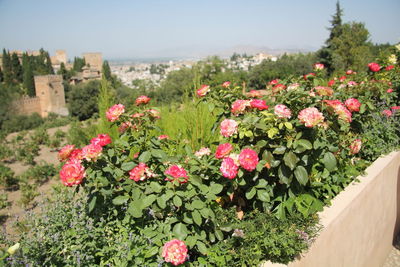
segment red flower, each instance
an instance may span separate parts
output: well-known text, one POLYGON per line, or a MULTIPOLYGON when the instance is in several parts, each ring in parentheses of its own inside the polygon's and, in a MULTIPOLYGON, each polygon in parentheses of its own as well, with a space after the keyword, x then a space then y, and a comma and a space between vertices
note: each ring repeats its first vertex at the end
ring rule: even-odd
POLYGON ((231 111, 232 113, 237 116, 240 114, 244 113, 247 107, 250 107, 250 101, 248 100, 236 100, 233 104, 232 102, 231 111))
POLYGON ((164 244, 162 252, 162 256, 165 260, 165 262, 168 262, 176 266, 184 263, 187 257, 187 254, 188 250, 184 242, 180 240, 176 239, 174 239, 164 244))
POLYGON ((310 79, 308 78, 312 78, 317 75, 314 73, 309 73, 304 75, 303 74, 303 78, 306 80, 310 79))
POLYGON ((275 79, 271 81, 270 80, 269 85, 275 85, 279 83, 279 80, 277 79, 275 79))
POLYGON ((250 106, 253 108, 257 108, 259 110, 265 110, 269 108, 268 104, 267 106, 265 100, 255 99, 254 99, 250 101, 250 106))
POLYGON ((359 112, 361 104, 357 99, 353 98, 350 98, 346 100, 345 103, 346 106, 350 112, 359 112))
POLYGON ((342 82, 348 78, 345 76, 341 76, 339 79, 340 82, 342 82))
POLYGON ((277 84, 272 88, 272 92, 275 93, 277 93, 281 91, 286 89, 286 86, 282 84, 277 84))
POLYGON ((373 72, 378 72, 380 69, 381 68, 379 64, 374 62, 368 64, 369 69, 373 72))
POLYGON ((98 134, 98 136, 92 139, 91 140, 91 144, 102 146, 102 147, 108 145, 106 144, 110 144, 112 141, 110 136, 106 134, 98 134))
POLYGON ((350 75, 355 74, 355 72, 351 70, 347 70, 346 73, 346 75, 350 75))
POLYGON ((129 173, 130 177, 129 178, 137 182, 145 180, 145 179, 153 176, 153 173, 152 173, 147 165, 143 163, 139 163, 137 166, 132 169, 129 173))
POLYGON ((64 165, 63 166, 59 174, 60 174, 60 178, 63 184, 67 186, 71 186, 80 184, 85 176, 85 170, 80 161, 76 159, 71 159, 64 165))
POLYGON ((229 157, 225 157, 227 158, 224 158, 221 164, 220 170, 223 176, 229 179, 231 179, 235 178, 238 172, 238 168, 239 168, 235 163, 233 159, 229 157))
POLYGON ((110 108, 109 109, 106 113, 106 116, 109 121, 112 122, 116 121, 125 111, 124 105, 120 104, 116 104, 110 108))
POLYGON ((384 115, 387 117, 393 116, 391 115, 393 114, 391 110, 383 110, 382 113, 384 115))
POLYGON ((73 145, 67 145, 62 148, 61 149, 58 153, 58 157, 59 161, 63 161, 68 159, 75 148, 75 146, 73 145))
POLYGON ((394 65, 390 65, 386 67, 386 68, 384 69, 388 71, 393 69, 394 67, 394 65))
POLYGON ((197 95, 200 97, 205 96, 210 90, 210 86, 206 85, 202 85, 201 88, 196 91, 197 95))
POLYGON ((158 140, 169 139, 169 136, 167 135, 160 135, 159 137, 158 135, 158 140))
POLYGON ((87 160, 88 161, 96 161, 99 156, 100 156, 102 151, 102 147, 100 145, 90 144, 82 148, 82 150, 83 158, 87 160))
POLYGON ((223 143, 225 144, 220 144, 217 148, 215 155, 215 157, 219 159, 224 158, 230 154, 233 149, 233 148, 232 144, 228 143, 223 143))
POLYGON ((178 180, 179 183, 185 183, 188 181, 188 177, 187 173, 185 169, 177 165, 171 165, 165 172, 165 174, 173 177, 173 179, 169 178, 164 179, 170 181, 178 180), (180 178, 184 178, 185 179, 180 179, 180 178))
POLYGON ((328 82, 328 86, 330 86, 330 87, 334 85, 335 84, 335 80, 331 80, 328 82))
POLYGON ((392 93, 393 91, 393 89, 391 88, 387 90, 387 93, 392 93))
POLYGON ((324 68, 324 64, 320 63, 315 63, 314 66, 314 70, 323 70, 324 68))
POLYGON ((136 105, 146 104, 152 99, 147 96, 143 95, 141 96, 139 96, 135 101, 136 105))
POLYGON ((258 163, 259 159, 257 154, 258 153, 251 149, 249 149, 248 148, 242 150, 239 155, 239 160, 241 167, 249 171, 253 171, 256 167, 258 163))

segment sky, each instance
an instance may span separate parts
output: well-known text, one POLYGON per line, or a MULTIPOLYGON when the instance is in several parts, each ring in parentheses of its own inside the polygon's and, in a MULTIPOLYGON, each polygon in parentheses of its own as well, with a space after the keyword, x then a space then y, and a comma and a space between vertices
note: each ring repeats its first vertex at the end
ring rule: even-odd
MULTIPOLYGON (((37 50, 42 47, 53 55, 57 49, 66 50, 68 57, 80 56, 83 52, 102 52, 105 59, 124 58, 169 57, 187 55, 198 53, 210 53, 238 46, 253 46, 280 49, 298 49, 315 50, 323 45, 329 34, 330 20, 336 9, 336 0, 179 0, 108 0, 0 0, 0 47, 12 50, 37 50)), ((342 18, 345 23, 350 21, 363 22, 370 33, 370 38, 373 43, 389 43, 394 44, 400 41, 400 0, 341 0, 340 4, 345 13, 342 18)))

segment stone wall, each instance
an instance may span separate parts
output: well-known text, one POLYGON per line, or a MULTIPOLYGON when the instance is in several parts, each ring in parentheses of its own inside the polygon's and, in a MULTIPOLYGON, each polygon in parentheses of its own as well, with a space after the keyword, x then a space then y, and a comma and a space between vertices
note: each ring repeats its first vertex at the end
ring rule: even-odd
POLYGON ((41 116, 46 117, 50 111, 51 112, 56 113, 62 115, 67 115, 68 113, 65 103, 65 97, 64 88, 62 82, 62 75, 43 75, 34 77, 35 83, 36 95, 40 100, 40 107, 41 113, 40 111, 41 116))
POLYGON ((29 114, 35 113, 35 112, 41 115, 41 111, 40 100, 38 97, 24 97, 20 99, 13 102, 13 105, 16 110, 17 113, 22 114, 28 115, 29 114))

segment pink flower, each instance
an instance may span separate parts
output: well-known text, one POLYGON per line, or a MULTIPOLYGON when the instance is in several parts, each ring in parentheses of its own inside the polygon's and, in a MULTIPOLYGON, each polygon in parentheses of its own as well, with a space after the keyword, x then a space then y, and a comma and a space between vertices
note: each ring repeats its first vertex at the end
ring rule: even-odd
POLYGON ((346 73, 346 75, 350 75, 355 74, 355 72, 351 70, 347 70, 346 73))
POLYGON ((394 67, 394 65, 390 65, 386 67, 385 70, 388 71, 393 69, 394 67))
POLYGON ((350 151, 352 154, 356 154, 359 153, 360 150, 362 145, 362 141, 360 139, 356 139, 351 143, 350 147, 350 151))
POLYGON ((112 122, 116 121, 125 111, 124 105, 120 104, 117 104, 113 106, 106 112, 106 116, 109 121, 112 122))
POLYGON ((166 180, 171 181, 177 180, 180 183, 185 183, 188 181, 188 177, 187 173, 185 169, 177 165, 171 165, 165 172, 165 174, 173 177, 173 179, 169 178, 164 179, 166 180), (184 178, 185 179, 180 179, 180 178, 184 178))
POLYGON ((71 159, 82 160, 83 158, 83 154, 81 149, 74 149, 71 153, 69 157, 70 161, 71 159))
POLYGON ((331 80, 328 82, 328 86, 330 86, 330 87, 334 85, 335 84, 335 80, 331 80))
POLYGON ((400 106, 392 106, 391 109, 394 110, 400 110, 400 106))
POLYGON ((261 97, 261 93, 257 90, 251 90, 248 94, 247 92, 248 97, 254 97, 252 98, 257 97, 261 97))
POLYGON ((150 116, 157 119, 161 118, 160 116, 160 112, 157 110, 153 109, 150 109, 146 110, 147 114, 148 112, 150 116))
POLYGON ((200 97, 205 96, 210 90, 210 86, 206 85, 202 85, 201 88, 196 91, 197 95, 200 97))
POLYGON ((380 69, 381 68, 379 64, 374 62, 368 64, 369 69, 373 72, 378 72, 380 69))
POLYGON ((157 140, 169 139, 169 136, 167 135, 161 135, 157 137, 159 139, 157 140))
POLYGON ((300 86, 300 84, 298 83, 292 83, 294 84, 290 84, 287 89, 290 91, 291 90, 297 90, 300 86))
POLYGON ((384 115, 387 117, 393 116, 391 115, 393 114, 391 110, 383 110, 382 113, 384 115))
POLYGON ((235 163, 233 159, 229 157, 225 157, 227 158, 224 158, 221 164, 220 170, 223 176, 229 179, 231 179, 235 178, 238 172, 238 168, 239 168, 235 163))
POLYGON ((352 120, 352 115, 351 113, 341 101, 337 100, 324 100, 324 104, 325 103, 330 107, 331 107, 333 111, 339 118, 340 119, 346 122, 351 122, 352 120))
POLYGON ((387 90, 387 93, 392 93, 393 91, 393 89, 391 88, 387 90))
POLYGON ((139 118, 144 116, 144 113, 135 113, 130 116, 133 118, 139 118))
POLYGON ((180 240, 176 239, 174 239, 164 244, 162 252, 162 256, 165 260, 165 262, 168 262, 176 266, 184 263, 187 257, 187 254, 188 250, 184 242, 180 240))
POLYGON ((227 81, 222 84, 222 85, 224 88, 228 88, 230 86, 231 82, 227 81))
POLYGON ((316 108, 315 107, 312 107, 304 109, 299 113, 298 118, 301 123, 305 124, 306 127, 313 127, 323 122, 324 118, 323 114, 316 108))
POLYGON ((125 132, 128 128, 132 127, 132 123, 128 121, 127 122, 123 122, 119 127, 118 129, 119 133, 121 133, 125 132))
POLYGON ((216 150, 215 157, 219 159, 224 158, 230 154, 233 149, 233 148, 232 144, 228 143, 224 143, 219 145, 216 150))
POLYGON ((277 79, 273 79, 275 80, 271 80, 269 83, 269 85, 275 85, 279 83, 279 80, 277 79))
POLYGON ((249 171, 253 171, 256 167, 259 161, 258 155, 257 152, 251 149, 245 148, 247 149, 244 149, 240 152, 239 157, 240 166, 249 171))
POLYGON ((340 82, 342 82, 346 80, 348 78, 345 76, 341 76, 339 79, 340 82))
POLYGON ((316 74, 314 73, 310 73, 303 75, 303 77, 305 80, 309 80, 307 79, 312 78, 316 76, 316 74))
POLYGON ((83 158, 87 160, 88 161, 96 161, 99 156, 100 156, 102 151, 102 147, 99 145, 94 144, 90 144, 82 148, 82 150, 83 158))
POLYGON ((237 133, 238 123, 234 120, 230 119, 226 119, 222 121, 220 125, 220 132, 224 137, 228 137, 232 136, 232 135, 237 133))
POLYGON ((58 157, 59 161, 63 161, 68 159, 70 156, 72 152, 75 148, 75 146, 73 145, 67 145, 62 148, 61 149, 58 153, 58 157))
POLYGON ((286 89, 286 86, 282 84, 277 84, 272 88, 272 92, 275 93, 277 93, 286 89))
POLYGON ((291 110, 286 106, 282 104, 279 104, 274 107, 274 112, 278 117, 279 118, 291 118, 291 110))
POLYGON ((98 136, 94 138, 91 139, 91 144, 98 145, 102 147, 108 145, 106 144, 110 144, 112 141, 110 136, 106 134, 98 134, 98 136))
POLYGON ((253 108, 257 108, 259 110, 264 110, 268 109, 269 106, 267 105, 266 104, 265 100, 255 99, 254 99, 250 101, 250 106, 253 108))
POLYGON ((130 177, 128 177, 136 182, 145 180, 145 179, 149 177, 146 175, 146 171, 150 168, 145 164, 143 163, 139 163, 137 166, 132 169, 129 173, 130 177))
POLYGON ((136 105, 146 104, 152 99, 147 96, 143 95, 141 96, 139 96, 135 101, 136 105))
POLYGON ((69 186, 77 185, 81 183, 86 174, 85 171, 84 167, 82 166, 80 161, 76 159, 71 159, 65 164, 63 166, 59 174, 61 180, 64 185, 69 186))
POLYGON ((346 106, 350 112, 359 112, 361 104, 357 99, 353 98, 350 98, 346 100, 345 103, 346 106))
POLYGON ((195 156, 199 158, 203 157, 201 156, 209 155, 211 154, 211 150, 210 149, 206 147, 203 147, 199 149, 199 150, 195 152, 195 156))
POLYGON ((314 66, 314 70, 323 70, 324 68, 324 64, 320 63, 315 63, 314 66))
POLYGON ((316 94, 320 96, 332 96, 334 92, 333 92, 332 88, 323 86, 316 86, 318 87, 314 87, 313 90, 315 90, 316 94))
POLYGON ((237 100, 232 104, 231 108, 231 112, 235 115, 238 116, 240 114, 244 113, 247 107, 250 107, 250 101, 248 100, 237 100))

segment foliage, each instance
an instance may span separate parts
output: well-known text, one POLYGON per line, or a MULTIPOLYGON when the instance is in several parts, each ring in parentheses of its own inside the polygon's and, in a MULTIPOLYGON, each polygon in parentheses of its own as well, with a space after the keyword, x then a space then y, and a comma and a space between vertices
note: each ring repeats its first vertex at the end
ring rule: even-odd
POLYGON ((105 133, 109 135, 115 139, 118 135, 118 129, 109 122, 106 117, 106 112, 112 105, 115 101, 115 90, 110 87, 110 83, 107 79, 105 74, 102 79, 97 103, 98 103, 98 108, 100 116, 99 115, 99 120, 97 124, 97 133, 105 133))
POLYGON ((18 182, 14 175, 14 172, 8 167, 1 163, 0 164, 0 183, 2 188, 7 190, 14 189, 18 182))
POLYGON ((18 132, 24 130, 32 129, 37 127, 43 124, 44 120, 40 116, 38 113, 33 113, 30 115, 15 115, 11 116, 8 120, 4 121, 2 126, 2 130, 8 133, 14 132, 18 132))
POLYGON ((98 113, 98 107, 97 102, 99 91, 100 85, 100 81, 90 81, 90 82, 73 86, 72 87, 69 93, 68 99, 69 99, 68 107, 70 115, 76 117, 80 120, 85 120, 90 118, 98 113))
POLYGON ((75 121, 71 122, 70 127, 67 133, 67 140, 69 144, 72 144, 76 146, 82 146, 88 143, 90 140, 95 134, 97 130, 97 126, 93 124, 93 122, 89 120, 84 122, 79 122, 75 121))
POLYGON ((49 164, 45 162, 41 162, 37 164, 37 165, 30 168, 18 177, 19 182, 20 181, 27 182, 33 182, 38 185, 44 184, 46 182, 57 173, 55 167, 51 164, 49 164))

